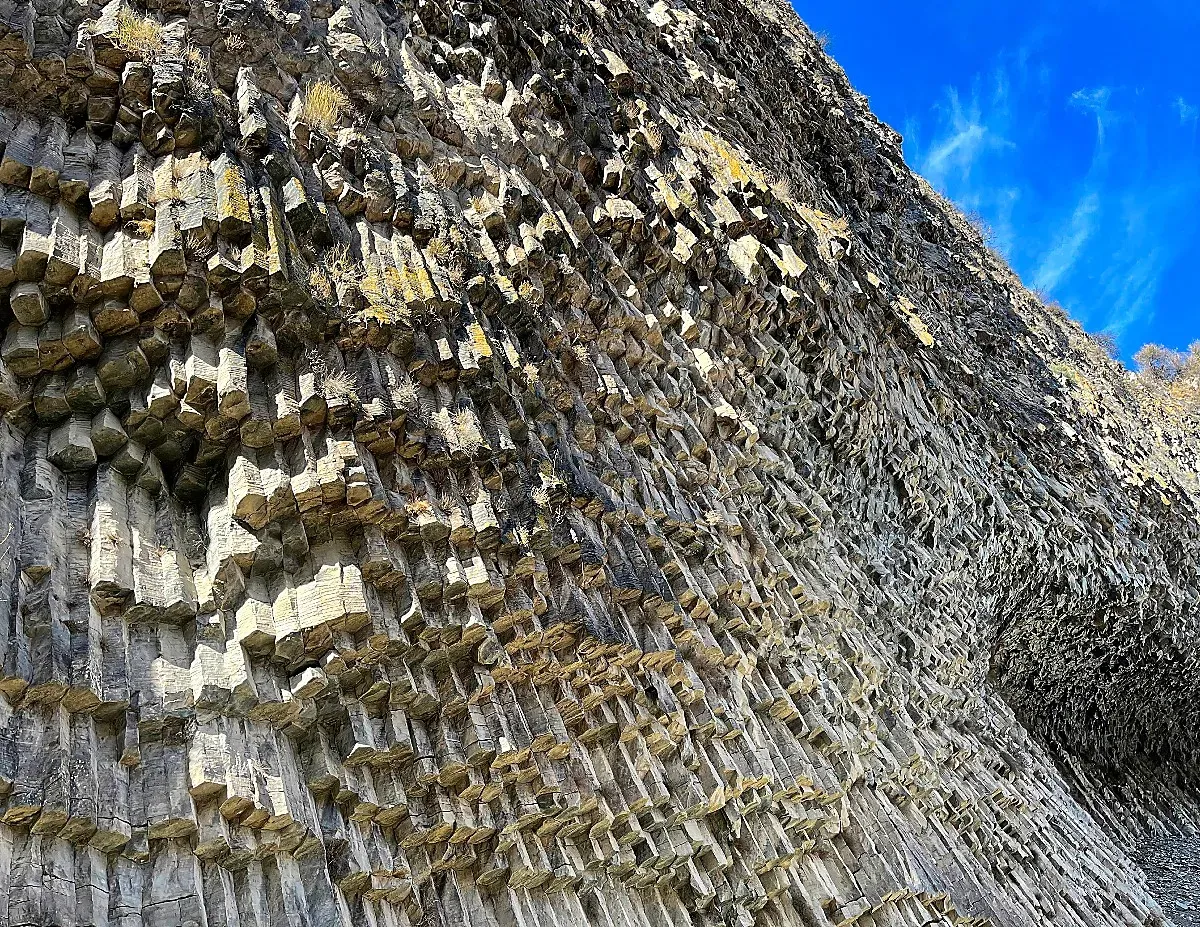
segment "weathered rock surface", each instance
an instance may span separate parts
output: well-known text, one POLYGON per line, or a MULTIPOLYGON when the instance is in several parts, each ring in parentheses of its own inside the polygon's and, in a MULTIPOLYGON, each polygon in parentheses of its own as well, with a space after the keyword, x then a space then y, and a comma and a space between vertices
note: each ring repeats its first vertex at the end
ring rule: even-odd
POLYGON ((1155 838, 1147 841, 1138 849, 1137 860, 1146 872, 1150 888, 1177 927, 1200 927, 1200 841, 1193 837, 1176 837, 1155 838))
POLYGON ((962 220, 903 164, 900 145, 783 3, 726 0, 433 2, 160 0, 149 9, 61 0, 0 0, 0 276, 5 330, 0 360, 0 925, 313 925, 1004 925, 1151 925, 1165 917, 1132 856, 1174 862, 1197 830, 1189 763, 1196 755, 1197 454, 1100 349, 1029 295, 962 220))

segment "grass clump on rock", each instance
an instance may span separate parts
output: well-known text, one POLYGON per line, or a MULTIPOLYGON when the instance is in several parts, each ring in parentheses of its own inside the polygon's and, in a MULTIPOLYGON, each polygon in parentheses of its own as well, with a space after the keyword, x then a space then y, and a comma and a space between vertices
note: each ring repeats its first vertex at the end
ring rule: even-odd
POLYGON ((149 61, 164 48, 161 25, 149 17, 140 14, 126 7, 122 7, 117 13, 115 42, 121 47, 137 54, 144 60, 149 61))
POLYGON ((346 93, 327 79, 320 79, 305 89, 302 100, 301 117, 312 129, 328 133, 334 130, 341 116, 348 110, 350 104, 346 93))

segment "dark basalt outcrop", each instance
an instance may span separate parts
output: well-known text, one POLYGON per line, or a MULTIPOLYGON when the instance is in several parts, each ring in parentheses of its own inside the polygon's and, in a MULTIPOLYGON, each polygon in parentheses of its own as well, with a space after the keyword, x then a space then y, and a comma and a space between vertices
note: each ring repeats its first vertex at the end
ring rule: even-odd
POLYGON ((164 0, 148 8, 58 0, 0 0, 0 411, 0 589, 0 926, 528 925, 1151 925, 1186 907, 1186 850, 1195 840, 1197 447, 1173 415, 1069 321, 1032 297, 962 218, 904 165, 899 144, 785 4, 728 0, 347 2, 164 0))

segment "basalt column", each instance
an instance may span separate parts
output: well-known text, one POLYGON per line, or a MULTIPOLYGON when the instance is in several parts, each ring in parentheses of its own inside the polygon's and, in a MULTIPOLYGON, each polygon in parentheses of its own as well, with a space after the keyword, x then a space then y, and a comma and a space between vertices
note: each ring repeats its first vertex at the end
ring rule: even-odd
POLYGON ((162 0, 150 6, 75 0, 0 1, 0 927, 541 927, 915 927, 923 925, 1142 927, 1163 917, 1131 855, 1161 806, 1084 788, 1069 759, 1120 767, 1188 757, 1194 717, 1195 447, 1140 411, 1121 370, 1077 329, 1031 297, 962 219, 904 166, 900 146, 786 6, 730 0, 264 0, 162 0))

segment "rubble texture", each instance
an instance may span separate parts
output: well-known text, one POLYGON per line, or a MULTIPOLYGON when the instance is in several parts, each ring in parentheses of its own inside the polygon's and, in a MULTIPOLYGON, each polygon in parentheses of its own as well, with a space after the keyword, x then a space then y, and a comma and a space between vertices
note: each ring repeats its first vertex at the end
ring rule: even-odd
POLYGON ((1196 746, 1197 454, 1096 345, 1027 292, 964 221, 903 164, 899 138, 877 120, 785 4, 728 0, 408 0, 404 3, 165 0, 148 9, 73 0, 0 0, 0 359, 0 925, 517 927, 782 927, 859 924, 1152 925, 1189 908, 1184 879, 1199 817, 1185 768, 1196 746))

